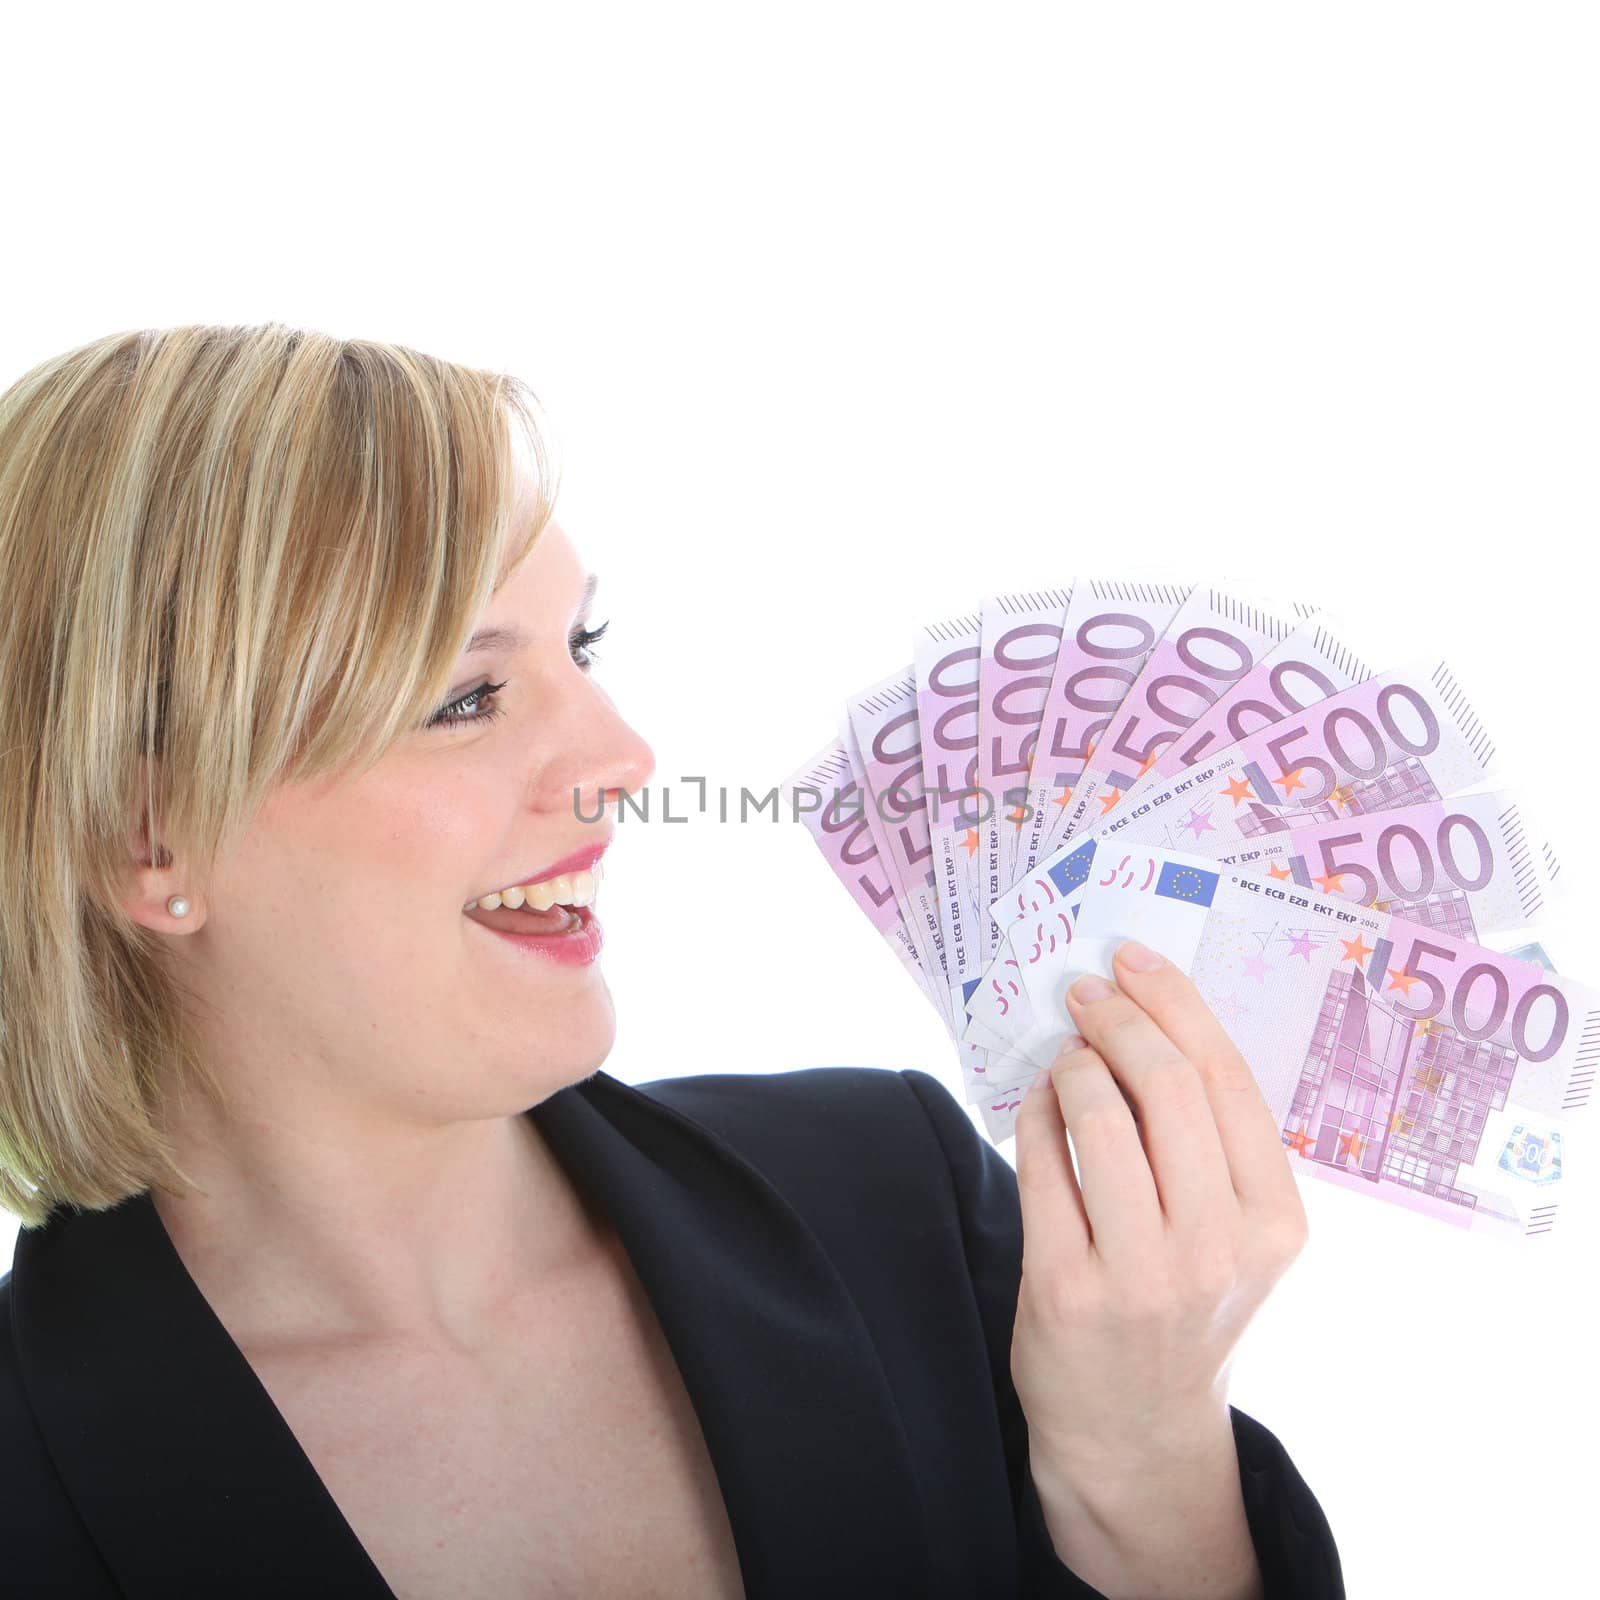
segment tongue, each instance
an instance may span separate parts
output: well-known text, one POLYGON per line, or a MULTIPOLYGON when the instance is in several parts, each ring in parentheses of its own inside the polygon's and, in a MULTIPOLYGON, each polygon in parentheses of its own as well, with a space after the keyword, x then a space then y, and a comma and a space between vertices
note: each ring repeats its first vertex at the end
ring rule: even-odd
POLYGON ((528 934, 557 933, 567 928, 569 913, 567 909, 557 904, 542 912, 523 908, 513 909, 503 905, 491 910, 478 907, 467 913, 470 918, 492 929, 528 934))

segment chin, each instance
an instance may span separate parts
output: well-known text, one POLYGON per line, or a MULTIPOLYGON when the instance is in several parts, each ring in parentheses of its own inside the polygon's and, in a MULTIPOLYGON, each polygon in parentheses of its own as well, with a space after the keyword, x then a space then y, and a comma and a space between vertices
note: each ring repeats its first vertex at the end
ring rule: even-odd
POLYGON ((597 1021, 593 1027, 573 1028, 561 1047, 550 1050, 548 1057, 542 1064, 541 1079, 550 1086, 545 1092, 550 1092, 591 1077, 599 1071, 612 1052, 615 1038, 615 1030, 608 1004, 603 1025, 597 1021))

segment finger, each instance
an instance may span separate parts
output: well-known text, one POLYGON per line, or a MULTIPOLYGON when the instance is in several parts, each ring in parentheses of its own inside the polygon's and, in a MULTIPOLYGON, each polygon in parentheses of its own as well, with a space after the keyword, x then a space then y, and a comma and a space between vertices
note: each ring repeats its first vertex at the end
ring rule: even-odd
POLYGON ((1092 1249, 1111 1267, 1144 1259, 1161 1246, 1164 1227, 1156 1184, 1132 1113, 1110 1071, 1098 1053, 1085 1042, 1070 1038, 1050 1069, 1056 1112, 1077 1153, 1079 1191, 1092 1249))
POLYGON ((1090 1224, 1073 1167, 1061 1108, 1047 1068, 1034 1079, 1014 1119, 1015 1163, 1023 1223, 1023 1256, 1025 1265, 1032 1257, 1050 1253, 1078 1265, 1087 1259, 1091 1248, 1090 1224))
POLYGON ((1297 1209, 1301 1204, 1280 1127, 1247 1062, 1197 988, 1180 967, 1133 941, 1124 941, 1115 952, 1114 966, 1119 982, 1195 1066, 1203 1084, 1240 1204, 1253 1208, 1287 1204, 1297 1209), (1155 955, 1159 964, 1146 970, 1132 966, 1128 956, 1155 955))
POLYGON ((1096 1049, 1139 1108, 1141 1130, 1165 1222, 1175 1234, 1187 1237, 1221 1234, 1231 1238, 1238 1223, 1240 1204, 1232 1184, 1227 1160, 1198 1071, 1178 1047, 1135 1001, 1102 978, 1081 978, 1067 993, 1068 1006, 1077 1027, 1096 1049))

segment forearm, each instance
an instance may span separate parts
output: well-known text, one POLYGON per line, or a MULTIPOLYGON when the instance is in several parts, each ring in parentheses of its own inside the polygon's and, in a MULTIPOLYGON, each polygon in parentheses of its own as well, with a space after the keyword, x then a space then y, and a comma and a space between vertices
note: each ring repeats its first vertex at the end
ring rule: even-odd
POLYGON ((1138 1457, 1067 1460, 1030 1441, 1030 1469, 1051 1540, 1061 1561, 1111 1600, 1263 1600, 1264 1588, 1245 1512, 1236 1445, 1226 1408, 1219 1423, 1208 1424, 1180 1450, 1153 1451, 1138 1457))

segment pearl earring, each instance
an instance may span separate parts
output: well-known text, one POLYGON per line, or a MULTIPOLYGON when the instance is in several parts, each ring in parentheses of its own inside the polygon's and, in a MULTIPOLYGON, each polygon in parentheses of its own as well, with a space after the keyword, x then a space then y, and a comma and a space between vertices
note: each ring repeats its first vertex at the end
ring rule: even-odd
POLYGON ((181 918, 187 915, 190 909, 190 902, 181 896, 172 896, 167 903, 167 909, 174 918, 181 918))

